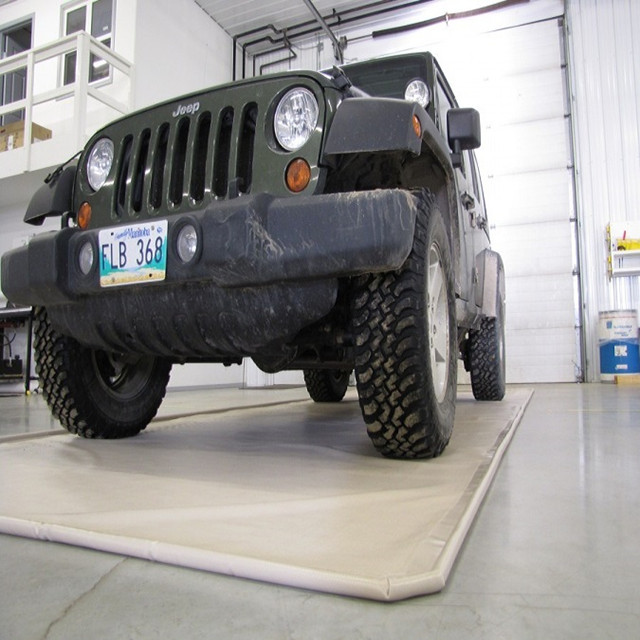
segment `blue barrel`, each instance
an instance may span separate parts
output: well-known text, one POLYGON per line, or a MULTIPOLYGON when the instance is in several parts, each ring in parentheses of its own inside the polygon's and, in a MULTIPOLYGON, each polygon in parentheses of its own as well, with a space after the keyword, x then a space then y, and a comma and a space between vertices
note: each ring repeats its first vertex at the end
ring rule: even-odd
POLYGON ((599 345, 601 381, 613 381, 615 377, 640 373, 640 353, 638 337, 638 316, 636 310, 618 310, 599 313, 599 345))

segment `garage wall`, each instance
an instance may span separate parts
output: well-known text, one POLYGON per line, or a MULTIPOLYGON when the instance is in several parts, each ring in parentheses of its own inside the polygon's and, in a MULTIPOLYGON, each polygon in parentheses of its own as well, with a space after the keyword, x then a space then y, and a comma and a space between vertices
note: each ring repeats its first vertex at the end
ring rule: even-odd
POLYGON ((607 256, 605 229, 609 222, 640 221, 638 206, 640 199, 640 58, 640 4, 635 0, 568 0, 567 7, 572 76, 572 95, 575 124, 578 199, 581 222, 583 289, 588 380, 598 380, 599 370, 597 326, 599 312, 622 309, 638 309, 640 302, 640 276, 629 276, 612 279, 607 277, 607 256))
POLYGON ((139 108, 207 87, 230 81, 232 65, 232 38, 192 0, 137 0, 135 33, 132 39, 135 51, 132 59, 136 67, 134 107, 139 108))
MULTIPOLYGON (((640 86, 640 46, 633 36, 640 32, 640 4, 634 0, 566 0, 572 95, 565 95, 563 30, 555 18, 566 12, 563 0, 538 0, 465 20, 443 21, 429 27, 388 35, 386 29, 441 16, 451 7, 449 0, 434 0, 419 11, 409 11, 390 21, 387 15, 362 27, 335 32, 348 38, 346 62, 399 52, 432 49, 441 61, 462 103, 479 107, 483 120, 483 146, 479 154, 488 201, 494 246, 504 255, 507 266, 508 319, 507 323, 508 375, 509 382, 571 381, 585 374, 587 380, 598 380, 597 320, 599 311, 639 307, 640 277, 608 279, 604 230, 609 221, 638 220, 637 205, 640 194, 640 111, 636 87, 640 86), (571 140, 575 143, 576 195, 572 178, 571 140), (569 110, 574 114, 574 133, 571 137, 569 110), (572 274, 581 271, 581 282, 572 274)), ((206 54, 193 66, 191 48, 166 47, 174 32, 183 35, 199 22, 199 8, 190 0, 160 0, 163 10, 154 12, 157 2, 137 0, 137 30, 136 53, 131 56, 174 71, 171 87, 153 80, 146 90, 139 80, 138 105, 204 84, 226 80, 230 74, 230 39, 221 32, 210 39, 211 24, 196 26, 193 44, 206 54)), ((298 46, 295 67, 326 68, 334 63, 330 41, 322 35, 298 46)), ((182 384, 234 384, 243 378, 242 367, 207 371, 194 366, 195 376, 186 375, 182 384)), ((3 244, 19 241, 5 224, 12 212, 3 210, 3 244)), ((275 62, 283 52, 260 58, 260 64, 275 62)), ((269 71, 286 70, 293 63, 270 66, 269 71)), ((20 0, 7 8, 42 3, 20 0)), ((252 381, 255 373, 249 368, 243 379, 252 381)), ((118 31, 122 41, 127 28, 118 31)))
MULTIPOLYGON (((231 38, 192 0, 116 0, 115 44, 117 52, 134 63, 136 75, 134 86, 133 107, 137 108, 184 93, 231 80, 231 38)), ((30 16, 34 16, 34 42, 37 47, 60 37, 60 12, 65 0, 17 0, 1 7, 0 23, 5 24, 30 16)), ((41 232, 44 228, 34 229, 22 223, 25 208, 35 188, 40 185, 43 176, 33 176, 32 185, 23 187, 18 195, 0 193, 0 254, 27 241, 34 232, 41 232)), ((171 387, 184 387, 221 385, 242 386, 244 369, 240 366, 228 367, 212 364, 175 366, 172 373, 171 387)), ((37 121, 52 127, 58 136, 64 135, 65 130, 74 131, 75 124, 69 117, 69 107, 65 101, 56 107, 67 120, 53 127, 47 119, 37 121)), ((39 69, 44 75, 43 82, 55 86, 58 76, 56 62, 47 69, 39 69)), ((14 344, 14 352, 23 355, 25 341, 20 333, 14 344)), ((60 221, 52 220, 45 224, 48 229, 57 229, 60 221)), ((0 306, 6 302, 0 293, 0 306)), ((14 178, 12 184, 19 182, 14 178)))

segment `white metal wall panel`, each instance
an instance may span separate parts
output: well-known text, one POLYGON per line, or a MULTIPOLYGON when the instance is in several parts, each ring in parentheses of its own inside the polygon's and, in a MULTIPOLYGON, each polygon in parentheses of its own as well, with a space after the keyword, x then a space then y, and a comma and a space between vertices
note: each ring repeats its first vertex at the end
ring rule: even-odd
POLYGON ((543 222, 565 221, 567 212, 572 207, 572 195, 570 187, 567 183, 566 167, 553 169, 547 169, 524 174, 495 176, 491 180, 491 222, 498 227, 507 224, 526 224, 532 221, 543 222))
POLYGON ((599 379, 599 367, 597 325, 599 312, 620 309, 638 309, 640 302, 640 276, 629 276, 610 280, 607 275, 605 228, 609 222, 640 220, 638 205, 640 201, 640 55, 640 3, 635 0, 567 0, 572 76, 572 96, 575 119, 577 167, 578 207, 581 221, 582 269, 588 380, 599 379))
POLYGON ((524 174, 564 167, 566 170, 568 158, 566 140, 566 128, 562 110, 554 118, 493 126, 483 154, 490 157, 492 175, 507 175, 524 174))

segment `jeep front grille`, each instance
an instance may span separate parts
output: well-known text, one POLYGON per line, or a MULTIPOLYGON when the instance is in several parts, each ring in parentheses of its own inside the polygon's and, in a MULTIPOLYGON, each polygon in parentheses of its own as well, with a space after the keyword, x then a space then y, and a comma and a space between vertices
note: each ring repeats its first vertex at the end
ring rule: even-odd
POLYGON ((154 128, 145 128, 135 135, 127 134, 121 140, 116 152, 117 162, 113 193, 115 216, 120 219, 130 217, 136 218, 146 214, 153 215, 161 211, 177 211, 190 206, 197 206, 208 200, 232 197, 239 192, 249 193, 252 185, 256 125, 258 114, 258 104, 251 102, 238 109, 228 105, 217 112, 203 111, 196 117, 184 117, 165 122, 154 128))

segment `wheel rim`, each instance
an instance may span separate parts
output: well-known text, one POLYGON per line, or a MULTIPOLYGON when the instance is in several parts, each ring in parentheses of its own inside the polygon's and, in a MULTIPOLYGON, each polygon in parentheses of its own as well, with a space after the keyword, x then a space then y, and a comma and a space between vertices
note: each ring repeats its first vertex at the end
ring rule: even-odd
POLYGON ((430 247, 428 255, 427 304, 428 311, 427 316, 427 327, 433 388, 438 402, 442 402, 446 396, 449 371, 449 357, 450 353, 449 310, 447 288, 440 250, 434 242, 430 247))
POLYGON ((144 389, 153 368, 153 358, 147 358, 140 356, 129 356, 118 354, 113 354, 101 351, 92 351, 92 362, 96 376, 100 384, 109 394, 120 399, 133 398, 144 389))

